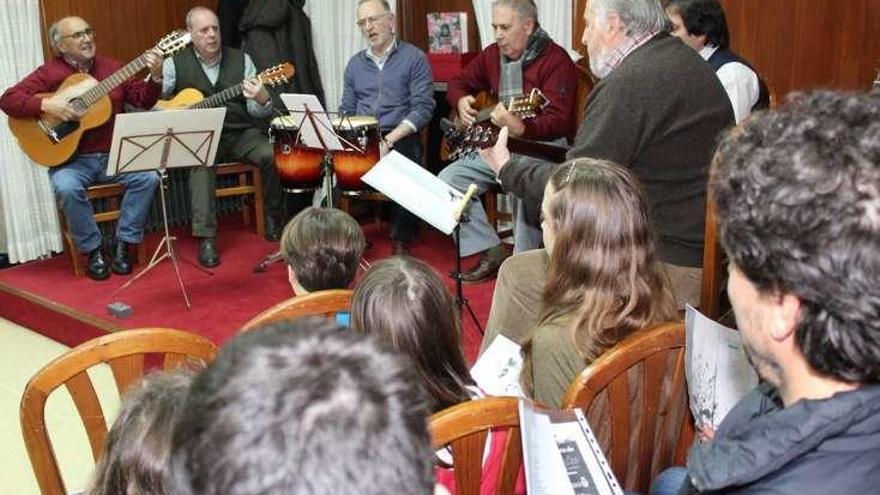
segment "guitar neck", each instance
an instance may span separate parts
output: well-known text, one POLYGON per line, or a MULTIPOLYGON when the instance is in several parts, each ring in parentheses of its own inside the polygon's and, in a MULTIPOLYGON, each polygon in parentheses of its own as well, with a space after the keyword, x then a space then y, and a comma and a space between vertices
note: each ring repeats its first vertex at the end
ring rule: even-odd
POLYGON ((241 82, 220 92, 214 94, 207 98, 187 107, 187 109, 203 109, 216 107, 223 104, 229 100, 238 96, 243 93, 243 87, 241 82))
POLYGON ((139 72, 147 66, 146 59, 146 55, 143 54, 138 57, 100 82, 100 83, 83 93, 80 98, 84 106, 83 110, 89 108, 117 87, 139 72))
POLYGON ((563 146, 555 145, 537 141, 534 141, 508 136, 508 149, 512 152, 524 155, 557 163, 561 163, 565 161, 568 148, 563 146))

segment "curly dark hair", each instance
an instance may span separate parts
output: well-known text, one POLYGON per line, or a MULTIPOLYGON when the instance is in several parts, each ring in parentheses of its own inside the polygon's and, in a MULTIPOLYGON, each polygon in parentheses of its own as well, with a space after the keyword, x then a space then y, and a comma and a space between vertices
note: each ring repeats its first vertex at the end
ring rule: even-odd
POLYGON ((670 0, 666 6, 668 10, 681 16, 684 26, 688 33, 694 36, 706 35, 706 45, 714 45, 722 49, 728 49, 730 37, 723 8, 718 0, 670 0))
POLYGON ((305 289, 311 292, 324 290, 348 288, 354 279, 365 248, 365 237, 357 221, 348 214, 338 209, 326 208, 308 207, 295 216, 284 228, 281 241, 281 250, 285 260, 292 268, 300 285, 305 289))
POLYGON ((722 243, 732 261, 763 294, 794 294, 802 302, 796 332, 797 344, 811 367, 817 372, 849 382, 870 383, 880 382, 880 95, 821 91, 791 96, 788 104, 775 112, 755 114, 742 128, 731 132, 720 145, 711 176, 710 189, 716 202, 722 243))

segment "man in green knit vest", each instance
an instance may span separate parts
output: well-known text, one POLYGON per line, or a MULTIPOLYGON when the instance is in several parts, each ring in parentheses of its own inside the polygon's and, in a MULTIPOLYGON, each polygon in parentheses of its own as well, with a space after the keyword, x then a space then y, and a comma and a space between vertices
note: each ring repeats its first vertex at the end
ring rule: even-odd
MULTIPOLYGON (((263 184, 266 220, 266 240, 278 241, 283 221, 283 197, 274 161, 274 151, 266 136, 253 120, 268 117, 272 111, 272 103, 269 93, 256 77, 256 69, 250 57, 238 49, 221 46, 218 18, 214 12, 204 7, 194 7, 186 15, 186 24, 192 38, 192 45, 165 62, 163 68, 163 96, 168 97, 186 88, 195 88, 207 97, 242 82, 243 95, 229 100, 225 105, 227 110, 217 154, 217 161, 243 161, 260 166, 263 184)), ((192 231, 194 236, 200 238, 198 260, 203 267, 219 266, 220 258, 215 238, 217 222, 215 208, 215 172, 213 167, 197 167, 191 170, 190 183, 192 210, 192 231)))

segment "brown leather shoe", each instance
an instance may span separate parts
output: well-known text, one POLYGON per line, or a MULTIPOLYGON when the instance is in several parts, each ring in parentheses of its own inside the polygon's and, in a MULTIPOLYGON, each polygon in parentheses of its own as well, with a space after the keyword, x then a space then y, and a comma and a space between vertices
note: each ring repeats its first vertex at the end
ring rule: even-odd
POLYGON ((478 264, 469 270, 461 274, 461 281, 468 284, 475 284, 487 281, 495 277, 503 261, 511 255, 502 243, 482 253, 478 264))

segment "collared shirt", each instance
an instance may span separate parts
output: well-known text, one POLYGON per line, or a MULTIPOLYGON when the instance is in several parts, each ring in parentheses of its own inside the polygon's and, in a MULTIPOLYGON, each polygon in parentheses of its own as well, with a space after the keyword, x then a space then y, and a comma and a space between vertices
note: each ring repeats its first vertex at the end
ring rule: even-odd
POLYGON ((384 65, 387 60, 389 55, 397 46, 397 39, 395 35, 391 42, 381 55, 378 56, 374 54, 370 48, 366 49, 365 52, 366 57, 371 60, 376 64, 380 71, 383 69, 384 65))
POLYGON ((647 32, 634 37, 627 37, 618 47, 613 50, 611 55, 606 63, 609 68, 608 73, 612 71, 632 52, 649 41, 651 39, 659 33, 657 32, 647 32))
MULTIPOLYGON (((760 95, 760 88, 757 74, 747 66, 739 62, 730 62, 725 64, 715 72, 721 82, 728 96, 734 111, 735 121, 739 123, 750 115, 752 107, 756 104, 760 95)), ((717 51, 718 47, 713 45, 706 45, 699 52, 702 58, 708 61, 711 56, 717 51)))
MULTIPOLYGON (((173 58, 169 57, 163 63, 163 83, 162 98, 168 98, 172 96, 172 92, 176 85, 176 70, 173 58)), ((196 51, 196 57, 209 81, 212 85, 216 83, 219 77, 221 56, 218 56, 214 61, 206 62, 196 51)), ((272 113, 272 100, 270 97, 264 106, 251 99, 246 99, 247 112, 254 118, 264 118, 272 113)), ((245 59, 243 79, 250 79, 255 77, 257 72, 254 64, 249 55, 244 54, 245 59)))
POLYGON ((94 63, 94 59, 89 59, 84 63, 80 63, 75 60, 67 55, 62 53, 62 58, 65 62, 77 71, 81 73, 89 73, 94 63))

